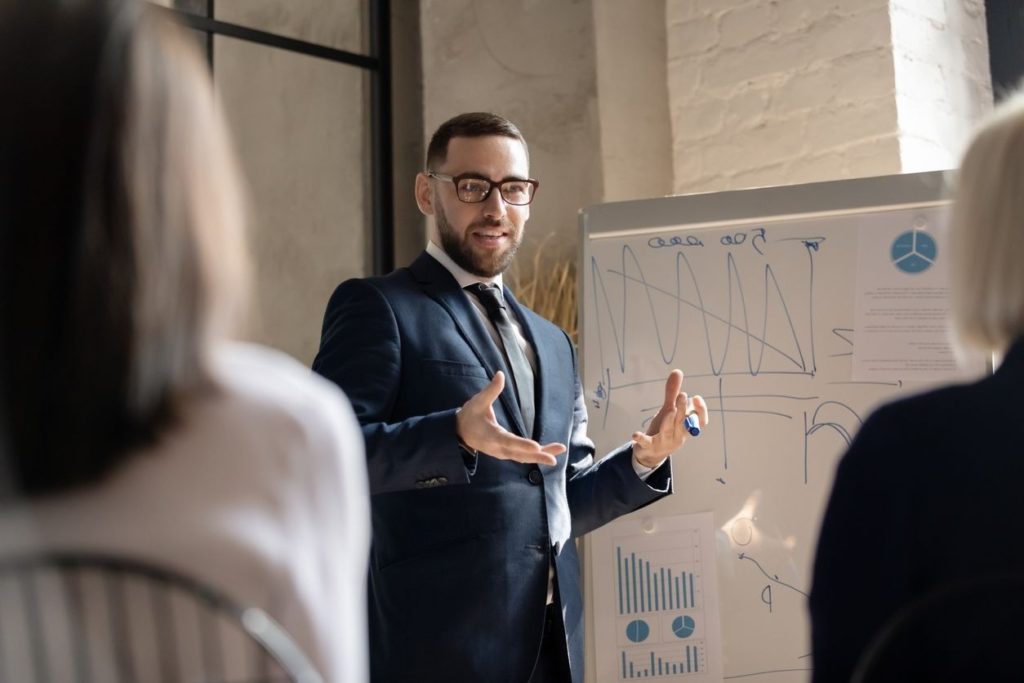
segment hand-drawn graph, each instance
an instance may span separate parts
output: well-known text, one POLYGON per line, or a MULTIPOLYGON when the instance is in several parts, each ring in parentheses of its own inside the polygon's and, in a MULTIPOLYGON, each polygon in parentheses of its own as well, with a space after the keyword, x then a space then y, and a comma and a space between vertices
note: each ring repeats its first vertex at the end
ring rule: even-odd
MULTIPOLYGON (((896 237, 924 218, 936 225, 947 208, 933 206, 771 222, 760 221, 692 231, 682 229, 590 240, 585 247, 583 269, 583 367, 591 435, 602 449, 618 445, 658 411, 668 370, 678 367, 685 372, 684 390, 705 396, 712 422, 673 459, 675 494, 657 505, 663 515, 712 510, 721 539, 718 551, 723 654, 729 665, 723 677, 764 678, 770 682, 807 680, 810 666, 805 604, 819 520, 830 488, 833 469, 870 410, 906 387, 904 382, 853 382, 851 376, 857 236, 861 225, 888 226, 896 237)), ((620 681, 632 677, 693 675, 663 672, 686 661, 680 648, 663 651, 653 646, 690 628, 684 618, 678 624, 653 617, 679 609, 694 620, 689 638, 699 640, 705 614, 687 613, 687 567, 681 559, 672 564, 654 552, 619 545, 606 557, 591 556, 597 574, 599 561, 616 573, 616 646, 622 648, 615 668, 620 681)), ((933 258, 942 251, 916 240, 907 252, 933 258)), ((695 583, 693 599, 700 610, 699 583, 695 583)), ((594 547, 609 542, 601 529, 594 547)))

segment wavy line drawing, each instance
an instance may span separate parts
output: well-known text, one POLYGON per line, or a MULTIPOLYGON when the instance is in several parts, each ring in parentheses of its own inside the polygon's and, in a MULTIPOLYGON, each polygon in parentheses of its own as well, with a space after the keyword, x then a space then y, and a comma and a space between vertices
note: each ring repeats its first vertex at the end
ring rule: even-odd
MULTIPOLYGON (((591 257, 592 290, 597 314, 599 357, 606 359, 604 346, 608 331, 615 348, 615 358, 619 372, 625 372, 630 343, 630 313, 643 308, 649 312, 655 344, 663 363, 671 365, 678 351, 684 306, 699 313, 710 374, 716 376, 725 374, 725 366, 735 334, 745 347, 747 374, 754 377, 763 372, 768 350, 799 374, 815 374, 817 365, 814 357, 813 320, 809 333, 810 359, 805 352, 784 291, 771 264, 760 266, 763 279, 762 316, 759 330, 752 330, 749 306, 741 272, 731 251, 725 255, 726 311, 720 314, 709 309, 705 302, 703 289, 689 257, 680 250, 675 254, 675 292, 650 283, 636 253, 630 245, 621 248, 619 269, 610 268, 603 272, 597 257, 591 257), (792 352, 766 340, 773 300, 781 314, 787 345, 792 345, 792 352), (620 284, 621 310, 614 311, 606 281, 607 276, 615 276, 620 284), (674 303, 675 315, 656 309, 654 294, 668 296, 674 303), (725 325, 725 338, 717 350, 712 340, 711 328, 713 324, 725 325), (630 284, 640 285, 642 301, 636 307, 630 297, 630 284), (671 326, 671 334, 664 329, 671 326)), ((808 287, 813 298, 813 268, 809 273, 808 287)))

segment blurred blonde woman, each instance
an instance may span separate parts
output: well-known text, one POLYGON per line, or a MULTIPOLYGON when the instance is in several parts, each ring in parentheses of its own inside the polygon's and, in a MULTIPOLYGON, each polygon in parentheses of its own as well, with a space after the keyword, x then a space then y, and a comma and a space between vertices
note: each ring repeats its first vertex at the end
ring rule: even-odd
POLYGON ((0 235, 0 456, 7 481, 0 477, 0 555, 43 550, 94 551, 149 560, 195 577, 246 605, 261 606, 284 626, 330 682, 366 680, 365 576, 369 542, 368 499, 362 439, 347 401, 340 391, 282 353, 224 340, 240 321, 249 280, 243 204, 234 158, 205 66, 185 33, 148 4, 116 0, 35 0, 4 5, 0 10, 0 235))
MULTIPOLYGON (((928 607, 937 596, 1000 585, 1008 577, 1024 578, 1024 516, 1019 508, 1024 484, 1024 448, 1021 437, 1021 389, 1024 385, 1024 97, 1018 94, 1001 104, 975 135, 958 169, 949 245, 953 326, 961 342, 1004 358, 994 374, 972 384, 945 388, 898 401, 880 409, 866 421, 839 466, 821 532, 810 599, 815 681, 847 681, 871 641, 897 616, 928 607)), ((986 617, 979 602, 979 621, 964 623, 947 610, 928 637, 956 639, 949 651, 927 653, 941 680, 955 680, 959 670, 973 680, 1016 680, 1020 675, 1013 645, 1004 651, 1014 657, 1009 679, 1002 662, 984 657, 979 669, 978 648, 991 646, 994 635, 984 628, 986 617)), ((930 680, 927 670, 913 669, 914 680, 930 680)), ((902 675, 890 661, 888 675, 895 681, 902 675)), ((924 658, 914 664, 906 650, 906 666, 920 667, 924 658)), ((1004 594, 1001 601, 1022 600, 1020 595, 1004 594)), ((949 604, 966 606, 967 597, 949 604)))

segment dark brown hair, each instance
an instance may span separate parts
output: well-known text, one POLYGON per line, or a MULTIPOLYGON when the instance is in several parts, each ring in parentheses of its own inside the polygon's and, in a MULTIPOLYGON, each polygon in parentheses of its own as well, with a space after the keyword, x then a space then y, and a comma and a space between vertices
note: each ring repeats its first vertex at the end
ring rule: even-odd
POLYGON ((0 438, 5 432, 14 487, 27 495, 58 491, 100 479, 172 421, 181 397, 206 385, 205 349, 212 322, 225 316, 245 272, 240 202, 231 161, 202 62, 180 30, 155 10, 130 0, 35 0, 0 10, 0 87, 6 95, 0 114, 0 438))
POLYGON ((432 136, 427 149, 426 166, 427 170, 434 170, 445 162, 449 143, 452 138, 459 137, 472 138, 476 137, 499 136, 515 139, 521 142, 528 159, 529 153, 526 141, 519 129, 510 121, 496 114, 481 112, 472 112, 458 115, 441 124, 432 136))

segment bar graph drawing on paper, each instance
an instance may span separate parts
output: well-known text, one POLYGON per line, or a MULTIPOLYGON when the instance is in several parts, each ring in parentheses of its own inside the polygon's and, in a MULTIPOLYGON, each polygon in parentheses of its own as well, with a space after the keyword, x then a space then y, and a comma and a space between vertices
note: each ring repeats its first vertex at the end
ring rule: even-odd
POLYGON ((602 559, 595 564, 595 584, 604 587, 595 593, 595 606, 600 614, 596 624, 599 680, 633 681, 639 679, 696 683, 721 681, 721 665, 714 534, 711 515, 701 513, 651 519, 622 519, 610 525, 609 532, 594 545, 594 554, 602 559))
POLYGON ((626 680, 693 673, 704 672, 704 648, 702 643, 697 645, 688 645, 681 648, 631 652, 627 655, 626 651, 621 651, 621 666, 620 679, 626 680))
MULTIPOLYGON (((634 552, 624 555, 622 547, 616 546, 616 561, 618 584, 618 611, 620 615, 644 612, 688 609, 697 608, 697 592, 695 586, 695 573, 680 569, 678 565, 658 566, 634 552)), ((676 558, 668 558, 670 562, 676 558)))
POLYGON ((620 657, 619 680, 659 677, 675 678, 705 672, 705 641, 699 637, 704 605, 699 532, 696 528, 668 534, 620 537, 613 540, 615 576, 615 610, 618 615, 620 657))

